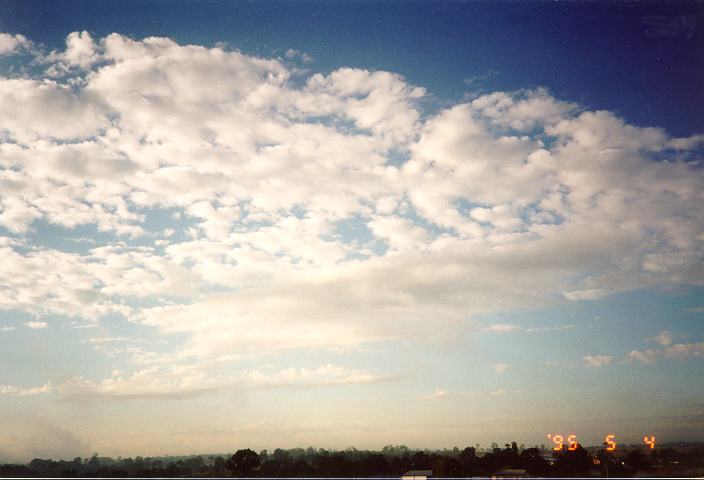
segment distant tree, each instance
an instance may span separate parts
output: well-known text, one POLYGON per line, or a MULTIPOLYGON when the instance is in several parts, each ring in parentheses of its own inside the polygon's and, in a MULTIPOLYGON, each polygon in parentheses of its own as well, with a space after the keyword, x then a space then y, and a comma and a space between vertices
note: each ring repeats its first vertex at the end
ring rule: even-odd
POLYGON ((630 450, 626 455, 624 460, 626 464, 630 467, 635 470, 645 470, 650 468, 650 462, 648 458, 644 453, 639 450, 630 450))
POLYGON ((91 458, 87 461, 87 464, 90 470, 94 472, 98 471, 100 468, 101 463, 98 457, 98 453, 94 453, 91 458))
POLYGON ((308 472, 309 472, 309 464, 303 456, 299 456, 291 465, 289 471, 291 476, 296 476, 300 477, 305 476, 310 476, 308 472))
POLYGON ((543 457, 540 449, 536 447, 531 447, 533 448, 524 449, 520 455, 522 467, 530 474, 543 477, 548 476, 549 470, 549 464, 543 457))
POLYGON ((474 447, 466 447, 458 456, 461 461, 464 462, 469 463, 473 463, 476 458, 476 448, 474 447))
POLYGON ((226 466, 228 470, 232 471, 234 475, 241 477, 251 476, 252 472, 259 467, 260 463, 259 455, 251 449, 243 449, 236 451, 236 453, 226 461, 226 466))
POLYGON ((192 474, 200 472, 204 464, 204 459, 200 456, 196 456, 194 457, 190 457, 183 460, 184 468, 192 474))
POLYGON ((558 475, 571 476, 582 476, 588 474, 592 467, 593 463, 591 455, 579 444, 577 444, 575 450, 569 450, 565 445, 560 452, 556 452, 556 467, 558 475))
POLYGON ((136 474, 139 475, 139 472, 143 472, 146 467, 143 457, 139 456, 136 456, 134 460, 133 467, 136 474))
POLYGON ((261 464, 267 461, 269 456, 268 453, 269 452, 265 449, 263 450, 261 450, 259 454, 261 464))
POLYGON ((411 465, 413 469, 427 469, 431 467, 431 462, 430 458, 426 453, 421 451, 416 451, 411 457, 411 465))
POLYGON ((277 449, 271 455, 264 451, 259 455, 249 449, 239 450, 225 461, 222 457, 208 457, 207 465, 200 456, 155 458, 121 458, 117 460, 95 454, 92 458, 68 460, 34 459, 27 465, 0 465, 0 477, 84 477, 88 476, 111 477, 221 477, 229 474, 239 477, 249 476, 294 478, 299 477, 353 477, 396 476, 413 469, 432 469, 436 476, 459 477, 490 476, 505 468, 524 468, 531 476, 548 477, 575 477, 595 475, 595 469, 601 469, 601 476, 618 477, 631 476, 637 472, 656 472, 661 476, 678 476, 704 467, 704 449, 699 447, 677 450, 670 448, 659 448, 652 451, 632 450, 619 455, 605 449, 598 452, 595 459, 580 445, 571 450, 566 446, 553 454, 554 462, 548 461, 539 447, 519 448, 513 441, 502 449, 497 448, 478 457, 475 448, 413 451, 389 445, 379 452, 349 448, 342 451, 330 451, 325 449, 299 448, 287 450, 277 449))
POLYGON ((280 448, 276 448, 278 449, 275 449, 272 455, 273 459, 278 461, 282 461, 288 459, 289 455, 289 452, 280 448))
POLYGON ((388 464, 385 456, 381 454, 375 453, 369 453, 364 456, 362 463, 362 470, 365 475, 371 476, 375 476, 386 473, 388 466, 388 464))
POLYGON ((459 460, 451 456, 435 454, 431 456, 431 467, 433 474, 442 477, 453 477, 462 475, 463 471, 463 467, 459 460))
POLYGON ((169 465, 170 475, 187 476, 193 475, 191 469, 186 466, 185 460, 180 459, 173 464, 169 465))
POLYGON ((213 474, 216 476, 221 476, 224 474, 226 467, 226 463, 224 459, 219 456, 214 458, 213 463, 213 474))
POLYGON ((401 457, 405 455, 409 455, 409 448, 405 445, 387 445, 382 448, 381 453, 389 457, 401 457))
POLYGON ((28 477, 35 476, 32 471, 28 465, 6 464, 0 466, 0 476, 5 477, 28 477))
POLYGON ((496 471, 500 466, 500 460, 499 456, 501 451, 496 447, 490 452, 485 454, 477 460, 477 469, 481 475, 487 475, 492 473, 496 471))

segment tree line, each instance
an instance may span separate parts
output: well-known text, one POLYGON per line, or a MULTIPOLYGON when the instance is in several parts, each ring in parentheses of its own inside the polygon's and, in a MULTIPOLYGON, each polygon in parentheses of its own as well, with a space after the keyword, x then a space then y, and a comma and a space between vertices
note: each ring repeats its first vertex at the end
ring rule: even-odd
POLYGON ((405 471, 425 469, 432 470, 435 477, 455 477, 490 476, 503 469, 524 469, 529 475, 547 477, 602 476, 620 477, 632 476, 639 472, 650 472, 662 476, 704 475, 704 448, 698 447, 684 451, 671 448, 659 448, 646 452, 636 448, 617 455, 604 449, 591 453, 579 445, 572 451, 565 447, 557 452, 538 447, 522 448, 514 442, 499 448, 495 443, 489 452, 480 452, 474 447, 441 451, 413 450, 405 446, 388 446, 379 451, 358 450, 353 448, 342 451, 308 448, 256 452, 250 449, 241 449, 230 455, 145 458, 139 457, 114 459, 96 454, 86 460, 79 457, 69 460, 34 459, 27 464, 0 464, 0 476, 7 477, 287 477, 400 477, 405 471))

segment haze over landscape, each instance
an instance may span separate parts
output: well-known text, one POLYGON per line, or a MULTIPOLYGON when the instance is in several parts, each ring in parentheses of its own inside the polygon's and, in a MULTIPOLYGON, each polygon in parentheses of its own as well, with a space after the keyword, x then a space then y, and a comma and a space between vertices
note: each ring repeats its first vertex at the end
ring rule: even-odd
POLYGON ((436 448, 520 441, 528 445, 549 443, 546 434, 576 434, 584 445, 599 445, 610 432, 625 444, 655 434, 661 442, 704 441, 704 51, 703 3, 675 4, 480 3, 268 2, 255 3, 77 2, 6 2, 0 10, 0 143, 0 462, 101 455, 122 456, 205 453, 282 447, 379 448, 391 444, 436 448))

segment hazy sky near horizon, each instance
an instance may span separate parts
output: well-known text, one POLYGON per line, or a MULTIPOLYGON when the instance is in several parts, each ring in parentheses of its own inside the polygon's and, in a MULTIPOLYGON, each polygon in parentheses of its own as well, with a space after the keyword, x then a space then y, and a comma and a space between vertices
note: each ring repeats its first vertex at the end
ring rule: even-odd
POLYGON ((703 4, 634 4, 407 2, 177 2, 6 2, 0 10, 0 180, 0 461, 53 457, 182 454, 298 446, 380 448, 387 444, 445 448, 495 442, 547 443, 546 433, 575 433, 584 444, 599 444, 608 432, 622 442, 637 442, 647 433, 663 441, 704 440, 704 46, 703 4))

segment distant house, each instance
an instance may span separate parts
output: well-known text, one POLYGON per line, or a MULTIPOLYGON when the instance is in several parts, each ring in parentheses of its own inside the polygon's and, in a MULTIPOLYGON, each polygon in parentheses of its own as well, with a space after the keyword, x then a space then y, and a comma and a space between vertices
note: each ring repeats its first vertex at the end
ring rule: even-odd
POLYGON ((401 480, 425 480, 433 475, 432 470, 410 470, 402 475, 401 480))
POLYGON ((505 479, 520 479, 529 478, 525 469, 504 469, 498 471, 492 476, 492 480, 505 479))

